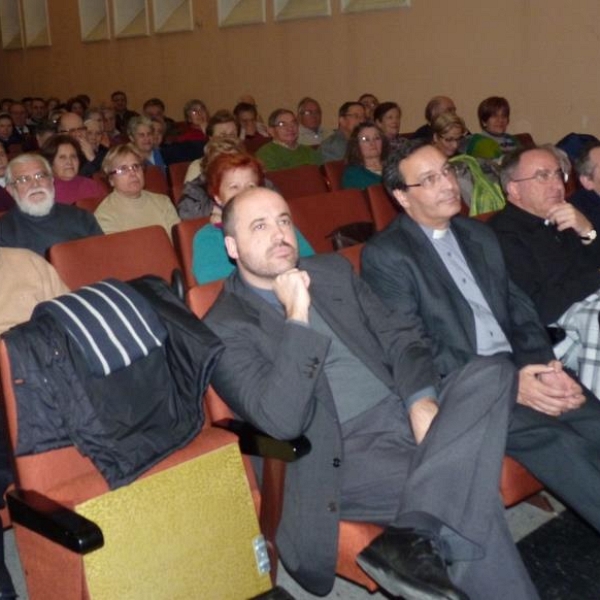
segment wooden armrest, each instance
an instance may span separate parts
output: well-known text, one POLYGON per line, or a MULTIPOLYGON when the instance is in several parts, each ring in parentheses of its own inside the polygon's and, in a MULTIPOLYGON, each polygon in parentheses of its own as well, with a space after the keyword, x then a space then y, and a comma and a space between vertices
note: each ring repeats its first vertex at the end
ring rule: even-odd
POLYGON ((309 440, 305 436, 301 436, 295 439, 286 441, 278 440, 259 430, 247 423, 236 419, 223 419, 213 423, 213 425, 230 431, 238 436, 240 449, 242 453, 265 458, 274 458, 286 462, 293 462, 309 453, 311 449, 311 445, 309 440))
POLYGON ((7 499, 10 515, 13 522, 17 523, 66 548, 79 554, 86 554, 100 548, 104 545, 102 530, 93 522, 71 510, 36 492, 32 491, 14 490, 7 493, 7 499))

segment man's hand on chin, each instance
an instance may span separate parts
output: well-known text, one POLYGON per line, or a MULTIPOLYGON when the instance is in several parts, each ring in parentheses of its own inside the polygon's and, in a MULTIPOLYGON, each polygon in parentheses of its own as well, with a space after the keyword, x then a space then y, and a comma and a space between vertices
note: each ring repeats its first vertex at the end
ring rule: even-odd
POLYGON ((273 291, 283 306, 286 314, 286 318, 306 323, 308 323, 308 313, 311 300, 309 291, 310 279, 308 272, 294 268, 278 275, 274 280, 273 285, 273 291))

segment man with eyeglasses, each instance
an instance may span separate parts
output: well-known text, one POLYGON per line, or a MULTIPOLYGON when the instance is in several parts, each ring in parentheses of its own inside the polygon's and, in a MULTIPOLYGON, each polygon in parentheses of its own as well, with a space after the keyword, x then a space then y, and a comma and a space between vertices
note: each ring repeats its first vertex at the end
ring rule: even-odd
POLYGON ((264 163, 266 171, 272 171, 291 168, 307 164, 318 164, 318 155, 315 149, 298 143, 299 129, 297 118, 291 110, 280 108, 271 113, 268 120, 268 129, 273 141, 264 145, 257 151, 256 156, 264 163))
POLYGON ((341 105, 338 111, 338 129, 325 140, 324 140, 319 149, 320 156, 322 163, 337 160, 342 160, 345 156, 349 138, 352 132, 356 126, 365 121, 365 108, 361 103, 352 101, 341 105))
MULTIPOLYGON (((506 453, 516 459, 598 531, 600 524, 600 402, 555 360, 551 343, 530 299, 511 279, 495 234, 486 224, 460 215, 461 201, 457 180, 447 159, 438 149, 422 142, 414 143, 390 157, 384 169, 385 186, 405 212, 386 229, 369 240, 362 254, 362 275, 389 308, 406 320, 416 320, 420 330, 430 341, 431 355, 439 376, 444 379, 480 356, 503 355, 509 357, 518 369, 518 389, 507 438, 506 453)), ((557 162, 549 152, 543 151, 540 178, 550 186, 563 177, 557 162)), ((524 179, 537 171, 516 171, 511 178, 524 179)), ((528 260, 525 252, 519 260, 528 260)))
POLYGON ((482 357, 440 382, 429 355, 429 343, 414 321, 400 317, 383 305, 345 259, 334 253, 300 259, 289 206, 280 195, 263 188, 253 188, 237 195, 223 209, 224 243, 237 266, 205 321, 222 340, 226 348, 213 374, 212 383, 236 414, 280 440, 305 435, 311 443, 311 451, 287 469, 282 517, 276 540, 283 561, 295 579, 309 591, 320 596, 329 593, 334 581, 340 520, 377 523, 385 529, 357 557, 358 564, 391 595, 413 600, 532 600, 538 598, 507 529, 497 489, 509 417, 516 386, 516 369, 503 357, 482 357))
POLYGON ((61 115, 57 123, 57 133, 70 135, 78 141, 86 161, 80 165, 79 174, 88 177, 92 176, 92 174, 100 169, 102 157, 97 157, 97 153, 88 139, 87 130, 82 118, 77 114, 72 112, 68 112, 61 115))
POLYGON ((315 99, 308 97, 304 97, 298 104, 299 138, 299 143, 310 146, 319 146, 332 132, 322 127, 322 111, 320 105, 315 99))
POLYGON ((6 170, 7 189, 16 202, 16 206, 0 219, 0 246, 9 247, 27 248, 43 256, 51 245, 94 235, 101 235, 102 231, 93 215, 89 212, 70 205, 55 203, 55 193, 51 167, 41 155, 24 153, 10 161, 6 170))
POLYGON ((600 332, 598 320, 600 309, 600 241, 590 220, 565 199, 566 174, 560 164, 558 152, 550 146, 517 152, 506 157, 502 164, 501 180, 508 199, 507 207, 489 222, 498 236, 507 266, 512 278, 532 299, 542 322, 547 325, 556 324, 566 331, 566 339, 555 348, 556 355, 566 364, 576 370, 582 382, 598 396, 600 392, 600 332))

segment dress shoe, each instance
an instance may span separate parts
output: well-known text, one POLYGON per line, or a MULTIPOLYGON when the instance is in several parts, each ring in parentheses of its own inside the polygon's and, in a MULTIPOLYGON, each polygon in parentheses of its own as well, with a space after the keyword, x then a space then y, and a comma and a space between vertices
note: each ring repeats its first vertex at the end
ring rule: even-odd
POLYGON ((407 600, 469 600, 468 595, 454 586, 447 575, 446 564, 441 554, 439 540, 436 536, 423 531, 407 528, 389 527, 357 556, 357 562, 362 569, 385 590, 395 596, 401 596, 407 600))

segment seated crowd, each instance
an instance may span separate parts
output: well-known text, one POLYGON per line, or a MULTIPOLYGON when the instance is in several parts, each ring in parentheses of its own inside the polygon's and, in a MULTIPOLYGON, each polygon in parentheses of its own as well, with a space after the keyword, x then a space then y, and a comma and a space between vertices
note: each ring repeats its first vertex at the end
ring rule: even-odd
MULTIPOLYGON (((181 122, 168 117, 161 98, 147 99, 140 114, 130 109, 124 91, 113 92, 110 106, 92 107, 84 94, 67 100, 31 98, 0 103, 0 333, 28 319, 37 303, 69 291, 45 257, 52 244, 160 224, 169 236, 181 220, 205 218, 193 241, 192 273, 199 284, 224 279, 224 290, 205 320, 226 346, 212 379, 216 390, 238 415, 279 440, 307 435, 312 452, 288 470, 278 544, 282 561, 297 580, 312 593, 326 595, 333 585, 340 520, 371 522, 384 529, 356 558, 361 568, 388 593, 408 598, 534 600, 539 597, 508 531, 497 487, 504 454, 511 455, 598 532, 600 523, 600 235, 600 140, 584 146, 573 161, 556 146, 529 147, 507 132, 511 109, 505 97, 486 97, 477 108, 481 132, 472 135, 451 98, 436 95, 425 106, 425 124, 412 134, 401 133, 402 107, 368 93, 339 105, 336 130, 324 127, 320 102, 307 96, 294 109, 277 108, 264 123, 252 96, 242 97, 233 109, 210 113, 204 101, 192 99, 184 104, 181 122), (334 161, 342 163, 341 188, 365 190, 374 185, 384 186, 401 215, 365 243, 359 275, 340 255, 318 254, 294 224, 289 205, 269 179, 269 172, 334 161), (170 164, 188 163, 179 198, 145 189, 151 172, 168 181, 170 164), (567 201, 565 184, 574 168, 579 187, 567 201), (563 329, 565 338, 552 345, 548 327, 563 329), (493 214, 487 223, 462 215, 493 214)), ((0 596, 11 598, 10 579, 0 564, 0 596)))

